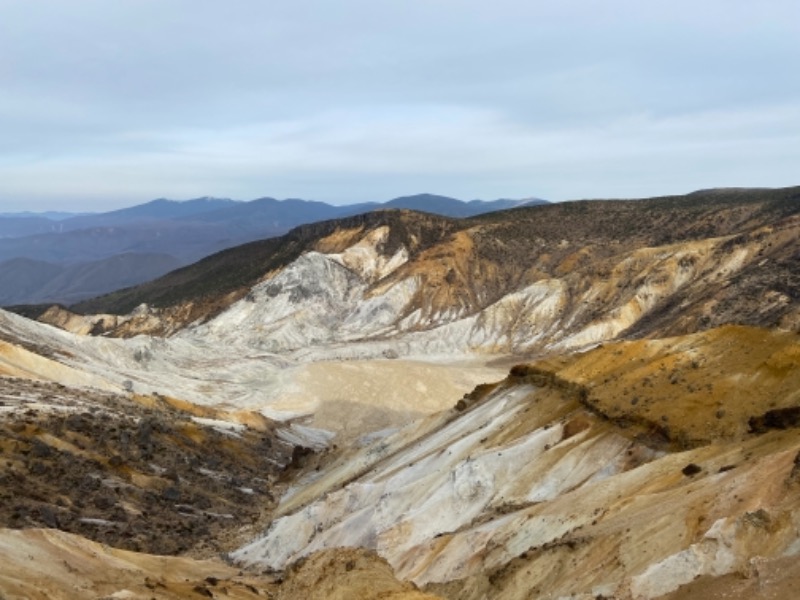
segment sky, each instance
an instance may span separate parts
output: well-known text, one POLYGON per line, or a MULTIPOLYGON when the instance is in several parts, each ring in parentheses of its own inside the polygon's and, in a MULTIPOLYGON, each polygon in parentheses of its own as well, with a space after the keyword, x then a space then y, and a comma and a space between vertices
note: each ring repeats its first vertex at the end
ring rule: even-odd
POLYGON ((796 0, 579 0, 337 0, 0 0, 0 212, 27 210, 108 210, 163 197, 178 199, 213 196, 246 200, 265 196, 305 198, 340 204, 426 192, 468 199, 539 197, 557 201, 584 198, 629 198, 681 193, 712 187, 780 187, 800 184, 800 5, 796 0))

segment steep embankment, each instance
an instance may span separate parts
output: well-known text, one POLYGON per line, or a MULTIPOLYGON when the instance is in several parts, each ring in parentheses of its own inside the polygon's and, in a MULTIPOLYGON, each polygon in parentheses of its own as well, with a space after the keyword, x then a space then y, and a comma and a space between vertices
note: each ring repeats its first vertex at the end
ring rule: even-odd
POLYGON ((582 355, 516 368, 503 384, 481 387, 451 410, 384 438, 295 485, 282 499, 274 522, 264 536, 231 555, 242 564, 281 569, 308 553, 340 545, 373 548, 393 565, 399 576, 451 598, 526 598, 540 594, 653 598, 675 590, 701 576, 718 577, 729 574, 757 577, 759 561, 795 555, 800 549, 800 489, 797 462, 799 452, 797 394, 800 374, 800 343, 795 335, 743 328, 726 328, 680 339, 611 344, 582 355), (634 401, 629 385, 648 379, 634 401), (706 396, 693 391, 710 383, 714 392, 706 396))

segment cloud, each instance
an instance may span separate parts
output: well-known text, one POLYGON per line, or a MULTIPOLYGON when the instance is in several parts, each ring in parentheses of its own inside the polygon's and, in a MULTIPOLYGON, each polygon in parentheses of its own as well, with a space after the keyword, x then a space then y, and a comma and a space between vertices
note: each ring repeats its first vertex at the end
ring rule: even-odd
MULTIPOLYGON (((43 194, 102 201, 112 197, 147 198, 164 189, 171 197, 189 197, 210 193, 245 198, 257 197, 251 190, 267 190, 271 195, 311 197, 335 201, 380 200, 412 190, 433 189, 472 199, 479 188, 494 196, 556 195, 568 181, 572 197, 633 196, 678 192, 717 185, 791 185, 800 141, 800 110, 792 105, 768 110, 719 111, 664 118, 642 113, 592 126, 566 127, 542 130, 507 120, 501 113, 448 107, 388 108, 386 114, 362 110, 326 112, 304 120, 272 123, 215 133, 203 130, 142 134, 152 148, 133 153, 48 159, 35 163, 0 166, 0 180, 7 189, 17 186, 20 194, 35 177, 43 194)), ((117 142, 126 147, 133 141, 126 139, 117 142)))
POLYGON ((125 0, 40 1, 3 1, 0 47, 0 206, 98 208, 165 196, 218 195, 248 198, 264 195, 305 196, 334 201, 378 199, 424 190, 471 197, 540 195, 555 198, 657 194, 718 185, 787 185, 795 182, 800 81, 793 72, 800 59, 800 5, 787 1, 712 0, 704 3, 645 3, 622 0, 540 3, 516 1, 428 0, 389 2, 302 0, 291 3, 125 0))

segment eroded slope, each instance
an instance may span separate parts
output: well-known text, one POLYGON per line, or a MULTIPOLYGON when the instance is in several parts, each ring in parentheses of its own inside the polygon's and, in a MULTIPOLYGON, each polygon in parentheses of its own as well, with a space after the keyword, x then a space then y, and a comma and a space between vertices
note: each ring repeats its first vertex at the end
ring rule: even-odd
MULTIPOLYGON (((80 346, 68 333, 54 330, 45 333, 13 317, 5 330, 0 363, 0 556, 0 595, 4 598, 80 599, 88 597, 143 598, 221 597, 240 598, 271 597, 293 600, 313 598, 434 598, 418 592, 413 584, 396 580, 390 566, 373 554, 361 551, 316 557, 279 580, 261 576, 247 576, 217 560, 200 560, 191 557, 215 556, 253 534, 274 506, 274 499, 299 465, 312 462, 309 452, 324 448, 327 436, 315 430, 289 423, 275 423, 258 412, 201 406, 155 393, 147 395, 133 394, 108 379, 64 364, 80 346)), ((95 340, 116 346, 124 340, 95 340)))
POLYGON ((693 447, 719 441, 738 440, 749 433, 764 431, 784 419, 788 428, 800 414, 800 337, 797 333, 736 326, 727 326, 698 334, 673 338, 615 343, 586 352, 541 361, 531 366, 531 374, 541 371, 580 386, 586 391, 585 404, 622 425, 629 423, 643 425, 657 432, 678 448, 693 447))
POLYGON ((218 560, 198 561, 184 558, 149 555, 111 548, 75 535, 53 530, 30 529, 26 530, 0 529, 0 553, 3 557, 0 567, 0 593, 9 600, 83 600, 87 598, 155 598, 166 600, 220 596, 233 599, 263 598, 271 583, 258 578, 238 576, 236 570, 218 560))
POLYGON ((792 216, 778 227, 738 236, 717 237, 656 247, 619 247, 608 257, 608 249, 580 252, 586 261, 564 256, 562 263, 548 266, 549 257, 533 254, 524 268, 513 260, 482 261, 476 258, 476 230, 460 231, 412 260, 403 247, 390 256, 379 253, 381 242, 392 233, 386 227, 359 238, 342 253, 309 252, 256 286, 244 298, 213 319, 179 332, 178 339, 227 345, 294 356, 300 360, 335 358, 364 358, 391 354, 400 356, 463 355, 470 353, 535 353, 570 350, 622 337, 659 336, 668 333, 684 333, 727 322, 793 326, 798 315, 798 298, 779 289, 791 267, 789 263, 772 274, 776 286, 760 285, 757 295, 737 283, 753 270, 765 274, 783 256, 795 252, 800 233, 800 219, 792 216))
POLYGON ((0 529, 0 554, 4 559, 0 564, 0 593, 9 600, 84 600, 88 598, 101 598, 174 600, 188 598, 206 598, 300 600, 433 600, 439 596, 421 593, 411 584, 397 581, 385 561, 365 551, 322 553, 299 565, 280 580, 268 576, 246 575, 216 559, 206 560, 148 555, 110 548, 71 534, 52 530, 18 530, 0 529))
POLYGON ((426 420, 379 441, 297 484, 281 499, 276 519, 264 536, 231 555, 239 563, 280 570, 311 551, 338 546, 371 547, 390 562, 400 576, 451 598, 593 597, 653 598, 670 592, 702 575, 751 574, 753 561, 793 556, 800 550, 797 419, 794 377, 800 367, 798 336, 751 329, 727 328, 681 339, 608 345, 581 356, 516 368, 504 383, 480 388, 449 412, 426 420), (712 394, 707 407, 699 406, 688 386, 718 381, 720 368, 736 380, 741 395, 712 394), (649 396, 640 390, 638 403, 624 390, 643 375, 639 368, 655 376, 649 396), (695 420, 690 417, 694 410, 707 412, 716 426, 705 430, 705 413, 695 420), (650 414, 668 404, 668 420, 650 414), (789 378, 769 374, 777 362, 789 378), (787 418, 763 420, 773 410, 787 418), (611 409, 625 400, 624 414, 611 409), (670 369, 662 380, 659 374, 666 363, 670 369), (620 375, 630 369, 630 382, 620 375))
MULTIPOLYGON (((124 291, 105 300, 129 308, 145 297, 151 304, 126 315, 77 316, 54 309, 47 318, 65 328, 132 339, 75 335, 0 312, 1 374, 105 389, 104 397, 85 408, 85 397, 48 384, 25 384, 22 403, 9 398, 8 473, 27 495, 15 519, 26 526, 49 523, 101 528, 99 539, 126 539, 137 512, 170 515, 180 528, 228 514, 256 491, 231 479, 212 494, 213 510, 201 506, 207 472, 208 445, 224 447, 221 466, 256 482, 263 465, 236 459, 254 452, 283 466, 291 455, 266 444, 264 414, 289 419, 316 411, 314 424, 339 430, 351 442, 368 430, 396 426, 435 410, 489 376, 464 358, 499 353, 554 354, 595 348, 515 368, 506 382, 480 387, 448 411, 361 439, 337 461, 311 472, 284 496, 268 535, 233 554, 243 565, 281 570, 330 547, 357 546, 377 551, 401 577, 453 598, 527 598, 535 594, 649 598, 676 591, 696 577, 712 583, 796 556, 798 550, 799 380, 797 265, 800 227, 796 189, 715 193, 643 202, 590 202, 515 211, 457 223, 409 213, 389 213, 309 226, 286 237, 218 255, 143 289, 124 291), (91 515, 71 500, 48 506, 60 493, 46 477, 64 467, 63 460, 76 461, 91 515), (702 330, 723 323, 778 325, 782 331, 730 326, 663 341, 656 337, 702 330), (146 454, 150 441, 181 464, 154 469, 146 454), (70 405, 77 418, 55 418, 49 406, 70 405), (177 397, 229 410, 195 408, 163 397, 177 397), (244 417, 235 410, 246 407, 262 414, 244 417), (391 394, 380 393, 390 373, 391 394)), ((351 561, 334 552, 309 562, 308 583, 324 573, 348 582, 351 561)), ((280 427, 285 445, 324 447, 332 435, 288 422, 280 427)), ((385 593, 418 593, 393 583, 385 593)), ((241 526, 259 515, 243 510, 241 526)))

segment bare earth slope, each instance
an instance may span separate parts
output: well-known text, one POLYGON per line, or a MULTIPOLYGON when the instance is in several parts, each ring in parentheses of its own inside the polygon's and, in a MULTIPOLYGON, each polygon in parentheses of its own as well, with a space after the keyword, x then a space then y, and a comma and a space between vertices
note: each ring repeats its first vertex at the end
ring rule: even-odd
POLYGON ((280 503, 277 518, 264 536, 231 555, 240 563, 280 569, 306 553, 333 546, 371 547, 390 562, 400 576, 451 598, 609 597, 652 598, 674 591, 698 577, 731 574, 756 578, 759 561, 795 555, 800 550, 798 462, 800 443, 796 393, 800 368, 800 342, 796 335, 729 327, 681 339, 613 344, 571 358, 515 368, 503 384, 481 388, 451 411, 425 420, 346 458, 293 487, 280 503), (701 405, 688 387, 718 382, 720 369, 736 378, 738 395, 713 394, 701 405), (626 395, 628 368, 652 380, 635 403, 626 395))
MULTIPOLYGON (((7 597, 75 598, 95 594, 168 598, 191 594, 246 598, 267 593, 279 598, 422 598, 421 593, 395 579, 393 573, 439 596, 455 598, 606 597, 628 598, 687 597, 743 597, 753 589, 766 598, 791 588, 785 565, 800 553, 800 481, 797 395, 800 343, 795 333, 740 327, 727 327, 680 338, 611 343, 590 351, 515 367, 504 383, 480 386, 452 409, 406 427, 309 474, 283 497, 267 534, 232 554, 235 561, 258 569, 285 569, 282 579, 240 576, 222 563, 153 557, 113 550, 64 533, 0 530, 0 546, 7 558, 0 567, 0 588, 7 597), (342 545, 376 550, 392 567, 361 551, 330 550, 342 545)), ((170 472, 148 472, 136 457, 151 444, 160 458, 188 450, 194 437, 215 435, 241 459, 252 453, 245 446, 255 417, 194 408, 171 399, 141 399, 137 410, 119 397, 14 379, 4 379, 6 477, 16 478, 12 517, 18 524, 69 527, 70 519, 114 542, 115 531, 134 533, 133 540, 190 541, 188 525, 205 509, 194 498, 185 504, 171 495, 193 496, 192 472, 209 473, 202 453, 170 472), (157 520, 160 510, 177 511, 170 519, 182 534, 136 538, 135 528, 142 501, 166 502, 146 509, 157 520), (114 449, 116 436, 125 433, 125 419, 146 423, 147 411, 156 411, 160 425, 144 438, 133 430, 134 446, 125 458, 114 449), (87 463, 77 497, 69 495, 69 478, 51 476, 61 454, 87 463), (114 424, 106 435, 90 429, 96 419, 114 424), (60 428, 49 428, 47 415, 64 414, 60 428), (34 487, 55 483, 68 486, 61 493, 34 487), (172 439, 180 448, 162 451, 159 445, 172 439), (43 497, 61 501, 48 506, 43 497), (124 405, 125 416, 113 416, 124 405)), ((7 350, 7 366, 25 363, 28 351, 7 350)), ((235 477, 235 465, 216 464, 225 477, 235 477)), ((248 485, 263 474, 242 473, 248 485)), ((206 482, 201 493, 213 499, 215 493, 206 482)), ((235 512, 249 505, 232 498, 235 512)))
MULTIPOLYGON (((0 347, 0 596, 5 599, 162 598, 207 597, 254 598, 266 596, 294 600, 313 598, 390 598, 414 600, 434 597, 417 592, 413 584, 398 581, 385 561, 363 550, 316 557, 281 579, 246 575, 220 561, 193 558, 220 554, 253 533, 273 507, 273 501, 308 451, 322 449, 325 439, 310 429, 271 421, 258 412, 203 407, 155 393, 147 396, 131 393, 98 374, 89 373, 59 362, 68 358, 67 333, 53 330, 51 339, 21 340, 5 327, 0 347)), ((18 320, 18 331, 27 332, 24 321, 18 320)), ((31 323, 33 332, 45 326, 31 323)))
POLYGON ((365 551, 350 551, 319 554, 289 573, 281 583, 268 576, 246 575, 217 559, 205 560, 150 555, 111 548, 60 531, 35 529, 23 530, 0 529, 0 554, 4 559, 0 566, 0 591, 7 600, 82 600, 88 598, 101 598, 174 600, 188 598, 227 598, 234 600, 273 598, 281 600, 434 600, 437 596, 421 593, 411 584, 397 581, 385 561, 365 551))
POLYGON ((294 446, 282 439, 280 428, 257 413, 232 414, 193 406, 169 398, 133 396, 17 378, 0 378, 0 527, 53 527, 122 548, 164 554, 217 551, 225 548, 227 532, 249 526, 271 507, 279 478, 292 463, 294 446))
MULTIPOLYGON (((169 308, 166 314, 175 315, 180 326, 199 318, 207 318, 223 309, 234 299, 240 298, 264 276, 287 265, 312 247, 315 240, 326 237, 340 229, 370 229, 390 223, 396 226, 395 236, 401 236, 413 253, 415 245, 426 243, 439 238, 455 227, 455 222, 446 218, 428 215, 409 220, 401 218, 402 213, 380 211, 334 221, 327 221, 299 227, 282 237, 263 240, 221 252, 152 282, 80 303, 73 308, 80 312, 126 313, 142 303, 161 308, 169 308)), ((397 241, 389 240, 384 250, 388 253, 397 241)))
POLYGON ((224 597, 235 599, 262 598, 267 585, 255 578, 237 577, 237 571, 218 560, 198 561, 182 558, 149 555, 111 548, 62 531, 36 529, 20 530, 0 529, 0 555, 4 556, 0 568, 0 593, 9 600, 82 600, 88 598, 148 598, 169 599, 214 597, 214 592, 220 593, 224 589, 224 597))

